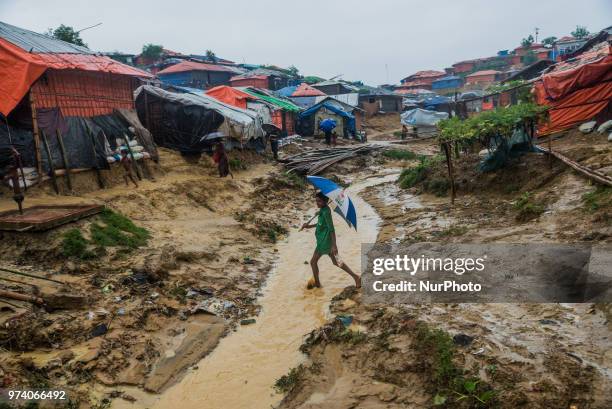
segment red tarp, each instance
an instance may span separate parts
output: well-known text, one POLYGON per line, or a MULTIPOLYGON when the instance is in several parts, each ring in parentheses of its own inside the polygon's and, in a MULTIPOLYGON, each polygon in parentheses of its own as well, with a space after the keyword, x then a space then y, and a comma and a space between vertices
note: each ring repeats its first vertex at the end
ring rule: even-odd
POLYGON ((222 72, 226 72, 235 73, 235 71, 225 66, 212 64, 203 63, 192 61, 183 61, 179 63, 174 65, 173 65, 158 72, 157 74, 160 75, 183 72, 194 71, 203 71, 222 72))
POLYGON ((213 88, 207 91, 206 94, 220 101, 230 105, 245 109, 247 109, 247 101, 249 100, 253 101, 258 99, 252 95, 239 90, 228 86, 222 85, 213 88))
POLYGON ((540 135, 545 135, 569 128, 581 122, 591 119, 607 106, 612 98, 612 57, 609 43, 603 43, 596 46, 591 50, 580 55, 576 60, 560 63, 554 66, 554 70, 546 74, 535 84, 534 91, 536 102, 541 105, 546 105, 550 107, 549 115, 550 119, 549 123, 541 125, 538 130, 540 135))
POLYGON ((323 92, 305 83, 301 83, 298 87, 292 94, 291 96, 294 97, 317 96, 325 96, 327 95, 323 92))
POLYGON ((29 53, 17 46, 3 39, 0 39, 0 113, 6 116, 10 113, 27 93, 34 82, 49 68, 61 70, 74 69, 89 71, 98 71, 144 78, 153 77, 148 73, 113 60, 109 57, 83 54, 53 54, 29 53))

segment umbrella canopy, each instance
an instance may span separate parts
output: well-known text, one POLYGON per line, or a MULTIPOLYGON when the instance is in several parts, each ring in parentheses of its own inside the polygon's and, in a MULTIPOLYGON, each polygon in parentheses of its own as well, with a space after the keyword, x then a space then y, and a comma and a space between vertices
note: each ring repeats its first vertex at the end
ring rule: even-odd
POLYGON ((342 188, 335 183, 325 178, 316 176, 307 176, 307 180, 316 188, 318 189, 335 204, 335 212, 339 214, 351 227, 357 228, 357 219, 355 207, 351 199, 342 188))
POLYGON ((330 118, 326 118, 321 121, 319 125, 319 128, 325 132, 333 130, 337 125, 335 120, 330 118))

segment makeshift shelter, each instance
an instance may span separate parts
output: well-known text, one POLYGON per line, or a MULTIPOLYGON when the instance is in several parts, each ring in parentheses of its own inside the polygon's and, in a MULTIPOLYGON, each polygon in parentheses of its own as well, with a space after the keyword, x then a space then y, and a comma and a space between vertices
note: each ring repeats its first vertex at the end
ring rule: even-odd
POLYGON ((327 80, 312 85, 312 87, 321 91, 327 95, 335 95, 351 93, 358 92, 359 88, 347 83, 342 81, 332 80, 327 80))
POLYGON ((228 86, 218 86, 207 91, 206 90, 206 94, 224 103, 244 109, 247 109, 247 101, 254 101, 258 99, 252 95, 235 88, 228 86))
POLYGON ((538 128, 539 135, 545 135, 567 129, 592 118, 609 106, 612 99, 612 63, 611 46, 608 40, 595 45, 575 58, 552 66, 535 84, 534 89, 535 99, 538 104, 549 106, 549 121, 538 128))
POLYGON ((295 129, 296 115, 303 110, 291 101, 283 98, 274 96, 264 90, 250 87, 245 88, 241 88, 241 90, 261 100, 270 104, 275 108, 272 113, 272 123, 288 135, 291 135, 295 133, 295 129))
MULTIPOLYGON (((0 110, 15 134, 20 133, 24 138, 22 146, 26 166, 32 170, 31 175, 39 182, 46 173, 55 179, 56 170, 65 169, 75 170, 108 168, 112 157, 113 150, 117 148, 117 138, 129 137, 128 123, 113 113, 117 110, 134 108, 133 92, 142 80, 152 78, 150 74, 93 52, 85 48, 24 29, 0 22, 0 110)), ((135 159, 149 157, 144 148, 135 159)), ((0 136, 0 144, 10 143, 7 136, 0 136)))
POLYGON ((423 126, 428 127, 434 127, 440 120, 449 118, 449 114, 445 112, 439 112, 427 110, 417 108, 412 110, 405 112, 401 114, 400 121, 403 125, 419 127, 423 126))
POLYGON ((232 77, 229 84, 234 87, 253 87, 263 89, 278 90, 293 84, 290 84, 292 80, 291 76, 283 72, 265 68, 256 68, 255 70, 239 75, 232 77))
POLYGON ((380 112, 386 113, 393 112, 401 112, 403 108, 403 104, 402 102, 403 98, 401 95, 397 95, 390 92, 371 92, 367 94, 359 94, 359 104, 361 108, 365 110, 368 116, 375 115, 380 112))
POLYGON ((305 83, 301 83, 296 89, 291 96, 294 97, 298 97, 319 96, 327 96, 325 93, 305 83))
POLYGON ((362 111, 358 108, 349 106, 331 98, 327 98, 304 111, 299 115, 298 124, 298 130, 300 134, 305 136, 316 135, 320 134, 319 123, 326 119, 331 119, 335 120, 337 124, 342 125, 340 128, 343 136, 355 135, 357 130, 357 125, 354 110, 362 111))
POLYGON ((200 89, 208 89, 215 86, 229 84, 230 80, 236 73, 235 69, 222 65, 205 63, 193 61, 181 61, 180 63, 173 65, 158 72, 157 75, 162 82, 171 85, 195 88, 200 89))
POLYGON ((184 154, 198 154, 204 151, 208 151, 219 136, 219 131, 225 136, 235 139, 242 146, 246 145, 263 136, 261 117, 255 112, 232 106, 205 94, 201 90, 182 88, 183 93, 172 92, 156 87, 146 85, 140 87, 136 92, 136 106, 139 118, 145 123, 152 134, 157 144, 180 152, 184 154))

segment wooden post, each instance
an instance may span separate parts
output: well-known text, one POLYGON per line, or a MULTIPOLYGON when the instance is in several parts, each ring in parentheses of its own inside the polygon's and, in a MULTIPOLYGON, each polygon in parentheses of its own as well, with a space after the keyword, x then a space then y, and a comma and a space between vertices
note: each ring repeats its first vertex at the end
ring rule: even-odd
POLYGON ((101 189, 105 188, 105 187, 100 170, 97 163, 97 158, 96 147, 95 136, 93 132, 89 126, 89 124, 85 123, 86 125, 87 130, 90 136, 90 138, 92 145, 92 150, 94 157, 94 169, 96 173, 98 184, 101 189))
POLYGON ((65 175, 67 184, 70 191, 73 190, 72 186, 72 182, 70 172, 70 168, 68 158, 66 153, 62 135, 60 130, 57 128, 56 133, 57 137, 61 155, 65 171, 65 175))
POLYGON ((549 156, 548 154, 549 162, 549 167, 552 171, 553 165, 552 144, 552 134, 549 134, 548 139, 548 144, 549 156))
POLYGON ((454 204, 456 195, 454 179, 454 173, 452 164, 452 160, 451 149, 448 142, 443 142, 443 148, 445 155, 447 163, 449 177, 451 185, 451 203, 454 204))
POLYGON ((43 175, 42 166, 41 151, 39 130, 37 120, 37 115, 34 100, 32 96, 32 92, 30 90, 29 97, 30 106, 31 110, 32 120, 33 135, 35 151, 35 156, 37 165, 38 179, 39 185, 42 181, 42 177, 43 175))
POLYGON ((130 142, 127 136, 128 135, 123 134, 125 140, 128 151, 132 160, 132 166, 135 168, 137 176, 139 180, 142 180, 142 176, 139 165, 138 164, 132 150, 131 149, 130 142))
POLYGON ((56 177, 54 163, 53 165, 53 160, 50 148, 46 137, 44 131, 41 130, 40 133, 48 159, 51 177, 56 194, 59 194, 59 190, 56 177))

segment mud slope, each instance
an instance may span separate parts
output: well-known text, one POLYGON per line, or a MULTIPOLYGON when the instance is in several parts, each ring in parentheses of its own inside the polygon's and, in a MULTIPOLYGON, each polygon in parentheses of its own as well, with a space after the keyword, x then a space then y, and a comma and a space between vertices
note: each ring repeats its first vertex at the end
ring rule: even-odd
POLYGON ((295 221, 306 192, 301 181, 283 176, 272 166, 253 156, 242 154, 235 178, 218 179, 208 157, 196 163, 188 162, 177 154, 161 149, 162 168, 154 181, 143 181, 138 189, 121 185, 76 196, 56 198, 45 193, 32 191, 27 203, 53 201, 102 203, 150 232, 147 244, 136 249, 108 247, 91 259, 66 258, 62 244, 67 231, 77 228, 88 239, 93 224, 102 222, 99 216, 41 234, 2 234, 2 263, 68 283, 63 286, 48 285, 35 287, 2 283, 2 288, 25 293, 40 291, 76 295, 81 302, 52 311, 26 305, 3 308, 0 314, 1 369, 6 388, 12 385, 67 388, 75 402, 90 406, 110 397, 122 397, 121 393, 111 392, 117 385, 134 385, 158 393, 180 378, 183 371, 212 350, 223 335, 241 320, 258 314, 257 295, 276 257, 275 244, 295 221))

